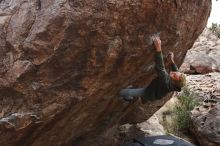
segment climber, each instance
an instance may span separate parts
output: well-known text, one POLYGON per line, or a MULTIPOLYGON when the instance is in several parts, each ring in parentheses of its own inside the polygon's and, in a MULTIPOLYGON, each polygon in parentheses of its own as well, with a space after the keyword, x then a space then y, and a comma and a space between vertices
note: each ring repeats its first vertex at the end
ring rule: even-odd
POLYGON ((155 36, 152 37, 156 52, 155 55, 155 60, 156 66, 155 66, 158 76, 158 77, 153 80, 149 85, 142 88, 132 89, 121 89, 120 92, 120 96, 124 98, 123 99, 127 101, 131 101, 136 97, 141 97, 142 101, 142 103, 146 103, 146 101, 150 101, 158 99, 160 99, 168 93, 172 91, 181 91, 181 89, 186 83, 186 78, 184 74, 179 72, 177 67, 174 61, 174 55, 171 51, 168 55, 167 58, 169 62, 171 69, 170 73, 168 74, 165 68, 163 58, 161 47, 161 41, 159 37, 155 36))

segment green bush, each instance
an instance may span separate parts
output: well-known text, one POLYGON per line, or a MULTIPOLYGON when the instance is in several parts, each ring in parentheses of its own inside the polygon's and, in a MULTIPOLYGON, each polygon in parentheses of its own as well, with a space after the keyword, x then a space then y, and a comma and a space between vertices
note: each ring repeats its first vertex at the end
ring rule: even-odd
POLYGON ((198 102, 195 98, 196 94, 194 92, 190 91, 190 89, 186 87, 184 87, 180 95, 178 97, 177 95, 178 101, 178 102, 176 106, 174 107, 173 124, 174 131, 185 130, 189 131, 188 130, 189 126, 189 119, 190 111, 192 111, 197 104, 198 106, 198 102))
POLYGON ((216 23, 212 23, 212 26, 208 29, 211 30, 219 39, 220 37, 220 23, 219 25, 216 23))

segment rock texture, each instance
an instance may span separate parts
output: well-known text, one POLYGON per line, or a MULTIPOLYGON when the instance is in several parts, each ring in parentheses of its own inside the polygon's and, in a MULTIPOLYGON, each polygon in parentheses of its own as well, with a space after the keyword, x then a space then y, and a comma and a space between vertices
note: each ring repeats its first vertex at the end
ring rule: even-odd
POLYGON ((204 74, 212 72, 219 72, 220 70, 220 39, 215 36, 208 28, 206 28, 194 44, 192 48, 188 51, 185 59, 184 62, 181 67, 181 70, 186 73, 193 74, 204 74))
POLYGON ((214 98, 218 100, 219 98, 220 100, 220 73, 216 72, 212 72, 214 73, 211 73, 203 75, 189 75, 187 78, 187 82, 188 86, 192 91, 196 93, 199 100, 202 101, 207 100, 205 99, 210 99, 214 98))
POLYGON ((114 145, 119 141, 115 136, 118 125, 128 122, 137 122, 143 121, 150 117, 170 96, 144 106, 138 101, 131 103, 126 103, 118 99, 118 93, 119 89, 132 85, 136 87, 142 86, 150 82, 155 77, 152 42, 148 39, 154 34, 160 34, 165 55, 172 50, 177 56, 177 65, 181 64, 187 51, 205 27, 210 12, 211 0, 191 0, 187 1, 181 0, 169 1, 153 0, 47 0, 0 0, 0 94, 1 106, 0 137, 1 145, 8 146, 16 145, 31 146, 45 145, 49 146, 60 145, 93 145, 114 145))
POLYGON ((192 133, 196 136, 197 140, 200 144, 202 146, 219 146, 220 144, 220 106, 219 102, 213 99, 211 100, 205 100, 205 102, 200 106, 195 108, 191 113, 191 129, 192 133))
POLYGON ((216 146, 220 145, 220 133, 219 135, 220 128, 219 130, 220 122, 220 73, 213 72, 215 73, 211 73, 204 75, 191 75, 187 77, 188 83, 189 88, 196 93, 199 100, 201 104, 197 107, 191 112, 191 126, 190 130, 194 135, 197 140, 200 144, 202 146, 216 146))

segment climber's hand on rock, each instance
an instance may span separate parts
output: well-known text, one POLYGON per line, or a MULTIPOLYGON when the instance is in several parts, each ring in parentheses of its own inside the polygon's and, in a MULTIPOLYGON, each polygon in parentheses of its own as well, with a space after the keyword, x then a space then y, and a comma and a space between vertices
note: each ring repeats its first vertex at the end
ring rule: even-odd
POLYGON ((161 41, 159 37, 158 36, 154 36, 152 37, 155 47, 155 48, 157 52, 161 52, 161 41))
POLYGON ((174 53, 173 52, 169 52, 168 56, 167 54, 167 59, 170 63, 174 63, 174 53))

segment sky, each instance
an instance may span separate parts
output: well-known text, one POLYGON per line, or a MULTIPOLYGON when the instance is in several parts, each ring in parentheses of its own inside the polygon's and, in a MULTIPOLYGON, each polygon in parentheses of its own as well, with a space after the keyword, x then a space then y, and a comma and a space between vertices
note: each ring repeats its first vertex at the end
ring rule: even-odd
POLYGON ((208 21, 207 25, 208 27, 211 26, 212 23, 216 23, 220 24, 220 0, 216 1, 217 0, 212 0, 212 10, 209 18, 208 21))

